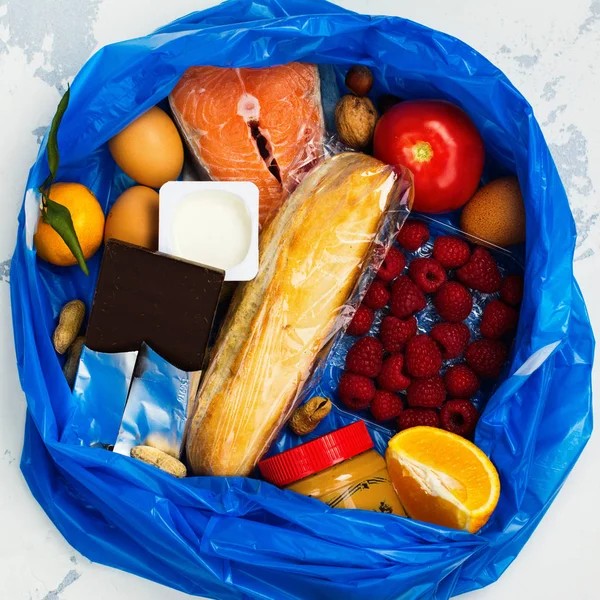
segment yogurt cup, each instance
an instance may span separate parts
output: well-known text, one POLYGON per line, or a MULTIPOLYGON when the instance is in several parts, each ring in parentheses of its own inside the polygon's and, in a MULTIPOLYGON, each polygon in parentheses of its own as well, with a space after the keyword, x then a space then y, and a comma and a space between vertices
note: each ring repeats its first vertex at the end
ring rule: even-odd
POLYGON ((259 260, 258 242, 259 232, 259 191, 255 184, 248 182, 174 181, 162 185, 159 194, 159 251, 190 261, 226 271, 225 281, 249 281, 257 275, 259 260))

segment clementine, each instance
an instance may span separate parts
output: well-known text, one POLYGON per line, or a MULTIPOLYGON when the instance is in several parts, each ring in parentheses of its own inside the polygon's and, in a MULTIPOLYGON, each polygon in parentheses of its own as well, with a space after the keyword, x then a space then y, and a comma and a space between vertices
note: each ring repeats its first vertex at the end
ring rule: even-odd
MULTIPOLYGON (((102 208, 93 193, 82 184, 66 182, 53 184, 50 188, 48 195, 51 200, 68 208, 71 214, 73 225, 86 260, 92 256, 98 249, 103 239, 105 219, 102 208)), ((39 257, 52 264, 62 266, 69 266, 77 264, 75 257, 58 233, 40 217, 34 239, 34 243, 39 257)))

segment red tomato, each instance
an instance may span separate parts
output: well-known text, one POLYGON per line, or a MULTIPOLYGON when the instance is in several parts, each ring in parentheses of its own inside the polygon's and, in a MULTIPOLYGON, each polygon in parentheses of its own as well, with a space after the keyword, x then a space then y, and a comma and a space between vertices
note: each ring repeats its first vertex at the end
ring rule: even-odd
POLYGON ((400 164, 410 169, 414 175, 415 189, 414 210, 429 213, 438 213, 450 211, 460 207, 470 199, 478 187, 484 164, 485 153, 483 141, 477 129, 467 114, 457 106, 445 101, 429 100, 402 101, 379 118, 374 135, 374 156, 389 164, 400 164))

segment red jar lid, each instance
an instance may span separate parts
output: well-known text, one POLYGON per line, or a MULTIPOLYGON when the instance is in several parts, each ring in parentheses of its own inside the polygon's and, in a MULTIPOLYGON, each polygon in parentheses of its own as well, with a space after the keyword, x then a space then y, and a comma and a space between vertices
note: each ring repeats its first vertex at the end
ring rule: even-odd
POLYGON ((280 487, 285 486, 321 471, 371 449, 374 445, 364 421, 358 421, 349 425, 262 461, 258 465, 263 477, 268 481, 280 487))

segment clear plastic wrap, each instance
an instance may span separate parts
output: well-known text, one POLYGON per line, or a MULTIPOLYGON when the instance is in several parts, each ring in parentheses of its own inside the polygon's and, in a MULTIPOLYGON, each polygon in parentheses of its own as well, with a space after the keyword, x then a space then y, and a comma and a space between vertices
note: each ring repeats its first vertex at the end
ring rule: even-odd
MULTIPOLYGON (((320 362, 318 371, 314 372, 301 394, 303 402, 315 396, 327 397, 332 400, 333 408, 329 414, 312 433, 304 437, 300 437, 294 434, 287 428, 283 431, 271 448, 268 454, 276 454, 314 438, 340 428, 360 419, 365 421, 376 448, 380 453, 384 454, 389 440, 398 430, 397 423, 392 421, 382 423, 376 421, 368 410, 352 411, 341 402, 337 392, 340 378, 345 368, 345 362, 348 351, 358 338, 340 331, 327 350, 327 354, 320 362)), ((405 254, 408 264, 416 257, 431 257, 435 239, 439 236, 455 236, 463 239, 473 245, 484 245, 493 256, 503 277, 510 274, 523 274, 523 268, 518 256, 511 251, 498 247, 466 234, 459 229, 440 220, 419 214, 411 216, 411 220, 420 220, 426 224, 430 232, 430 239, 414 253, 403 250, 396 244, 397 248, 405 254)), ((487 294, 472 289, 473 309, 465 322, 469 326, 472 341, 479 337, 479 327, 485 305, 491 300, 498 297, 499 293, 487 294)), ((426 307, 416 314, 419 333, 429 333, 435 324, 442 321, 432 304, 432 295, 428 294, 426 307)), ((505 378, 506 371, 496 380, 482 380, 480 390, 471 399, 480 412, 484 409, 489 398, 505 378)), ((375 317, 370 330, 366 335, 377 336, 383 317, 390 311, 386 309, 375 311, 375 317)), ((450 367, 465 360, 459 358, 444 360, 442 374, 450 367)), ((359 286, 365 285, 365 280, 370 284, 371 279, 362 277, 359 286)), ((401 392, 401 397, 405 398, 405 392, 401 392)), ((368 274, 375 269, 367 269, 368 274)))
POLYGON ((387 248, 412 205, 412 181, 408 172, 400 172, 362 153, 342 153, 326 160, 305 178, 263 234, 260 251, 262 262, 257 279, 240 287, 216 343, 208 370, 202 383, 187 443, 187 461, 195 474, 230 475, 248 475, 269 446, 301 398, 299 392, 309 377, 319 353, 335 335, 348 324, 384 253, 374 251, 376 244, 387 248), (373 264, 373 268, 361 278, 362 267, 373 264))
POLYGON ((215 180, 234 181, 252 181, 260 189, 260 223, 263 227, 274 215, 308 170, 322 160, 325 129, 321 97, 319 69, 314 64, 290 63, 263 69, 235 68, 220 68, 208 66, 191 67, 184 74, 169 97, 172 113, 198 168, 199 174, 215 180))

